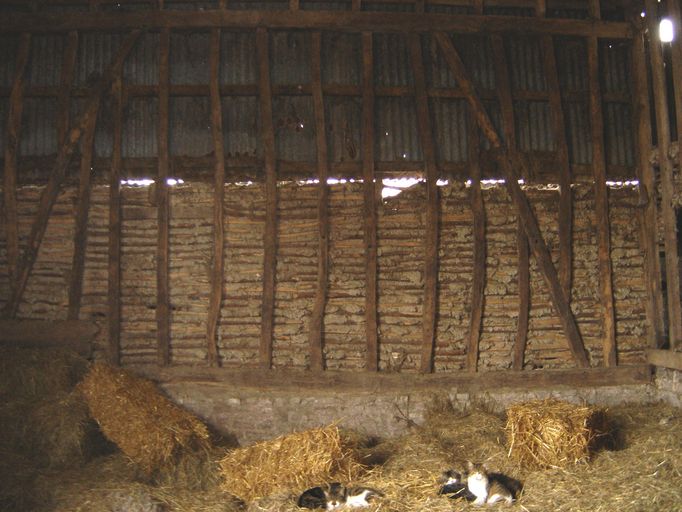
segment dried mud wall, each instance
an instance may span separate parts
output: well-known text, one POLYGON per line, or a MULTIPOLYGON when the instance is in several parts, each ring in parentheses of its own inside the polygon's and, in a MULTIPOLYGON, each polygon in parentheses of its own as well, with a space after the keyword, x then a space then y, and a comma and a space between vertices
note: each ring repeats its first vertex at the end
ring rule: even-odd
MULTIPOLYGON (((419 364, 422 323, 425 190, 421 183, 381 202, 378 208, 378 303, 380 367, 388 370, 391 351, 405 354, 402 371, 415 371, 419 364)), ((258 364, 265 201, 261 184, 225 185, 225 279, 218 333, 219 354, 225 367, 254 367, 258 364)), ((314 185, 283 183, 278 188, 278 238, 273 362, 275 367, 304 368, 308 364, 308 331, 317 283, 317 190, 314 185)), ((171 188, 170 283, 172 308, 171 363, 199 365, 206 363, 205 337, 212 249, 212 190, 209 184, 187 184, 171 188)), ((329 285, 324 321, 326 368, 344 370, 362 370, 366 356, 364 315, 363 196, 361 183, 348 183, 330 186, 329 285)), ((439 276, 435 371, 464 369, 471 304, 473 241, 469 188, 459 182, 440 188, 439 276)), ((157 224, 152 188, 123 187, 121 363, 155 363, 156 246, 157 224)), ((479 365, 482 370, 509 369, 518 316, 517 215, 504 188, 496 187, 483 190, 486 218, 486 282, 479 365)), ((618 354, 620 363, 644 363, 646 322, 644 274, 636 210, 636 189, 610 189, 609 197, 618 354)), ((18 315, 24 318, 65 319, 73 240, 76 188, 63 189, 56 204, 18 315)), ((574 186, 573 270, 572 307, 593 365, 601 363, 602 319, 599 302, 596 221, 593 190, 587 185, 574 186)), ((92 192, 81 317, 102 323, 96 349, 106 347, 107 285, 108 187, 97 185, 92 192)), ((543 279, 531 257, 531 302, 526 365, 530 368, 574 367, 558 318, 553 311, 543 279)), ((558 261, 558 191, 529 189, 528 195, 554 260, 558 261)), ((19 228, 22 244, 26 242, 42 188, 24 186, 18 190, 19 228)), ((0 228, 0 307, 8 298, 5 230, 0 228)))

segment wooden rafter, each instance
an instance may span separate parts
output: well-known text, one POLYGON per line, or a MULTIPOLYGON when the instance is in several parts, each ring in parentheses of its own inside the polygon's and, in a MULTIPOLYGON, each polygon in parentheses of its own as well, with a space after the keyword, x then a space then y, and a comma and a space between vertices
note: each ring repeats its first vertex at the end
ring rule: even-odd
POLYGON ((367 342, 367 348, 366 369, 370 371, 378 371, 378 365, 377 279, 377 217, 374 148, 374 118, 373 55, 373 36, 371 32, 362 33, 363 74, 362 85, 362 115, 363 119, 362 130, 362 160, 364 227, 365 302, 365 331, 367 342))
POLYGON ((420 372, 430 374, 433 370, 435 345, 435 335, 437 304, 438 262, 439 198, 437 183, 438 175, 436 165, 436 156, 428 98, 426 92, 426 82, 420 34, 409 34, 409 48, 412 67, 414 77, 419 135, 424 157, 426 180, 426 214, 424 260, 424 285, 422 341, 420 372))
POLYGON ((525 195, 519 186, 517 171, 523 166, 507 149, 501 140, 475 91, 474 85, 448 35, 437 31, 434 35, 453 74, 466 92, 478 124, 493 148, 503 151, 500 162, 508 191, 519 212, 532 252, 545 279, 551 299, 561 322, 571 350, 578 364, 588 368, 589 363, 578 327, 558 278, 557 272, 541 233, 536 219, 525 195))
POLYGON ((321 61, 322 45, 320 32, 313 32, 311 48, 312 56, 311 71, 317 154, 318 176, 318 255, 317 287, 310 321, 309 334, 310 358, 310 368, 314 370, 324 370, 323 341, 323 321, 328 288, 329 246, 328 240, 329 226, 328 201, 329 193, 327 181, 328 175, 328 151, 326 129, 324 100, 322 90, 322 68, 321 61))
POLYGON ((261 368, 270 368, 272 364, 272 359, 276 257, 277 197, 277 185, 274 130, 272 112, 272 96, 270 80, 269 48, 268 33, 266 29, 259 28, 256 33, 256 39, 259 73, 260 108, 265 174, 265 196, 266 208, 264 238, 263 289, 261 316, 260 362, 261 368))
POLYGON ((118 52, 93 91, 87 102, 83 112, 74 123, 60 148, 55 162, 52 168, 48 183, 41 195, 38 211, 31 229, 27 246, 23 256, 23 263, 19 271, 16 285, 7 304, 7 312, 10 317, 14 317, 16 313, 38 253, 51 211, 56 199, 74 150, 91 118, 96 115, 97 107, 101 97, 111 86, 112 82, 121 70, 124 61, 141 33, 141 30, 135 30, 124 40, 118 52))
POLYGON ((15 288, 18 273, 19 259, 19 245, 18 222, 16 191, 17 175, 17 162, 19 150, 21 125, 22 119, 25 72, 29 58, 31 45, 31 37, 30 33, 23 33, 21 38, 16 60, 15 71, 9 103, 9 110, 7 124, 7 140, 4 155, 4 207, 7 251, 8 273, 10 288, 15 288))
POLYGON ((220 51, 221 29, 213 29, 211 33, 209 57, 210 81, 211 126, 215 160, 213 202, 213 248, 208 316, 207 321, 207 358, 209 366, 219 366, 219 358, 217 340, 217 332, 223 295, 224 273, 224 212, 225 160, 223 134, 221 97, 219 89, 220 67, 220 51))

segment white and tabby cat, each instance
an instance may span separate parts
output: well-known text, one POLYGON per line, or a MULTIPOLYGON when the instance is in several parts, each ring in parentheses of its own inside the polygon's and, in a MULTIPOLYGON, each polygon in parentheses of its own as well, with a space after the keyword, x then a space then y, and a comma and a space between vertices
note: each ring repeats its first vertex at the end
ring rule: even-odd
POLYGON ((324 509, 328 511, 332 511, 345 509, 367 507, 371 498, 384 496, 382 492, 372 488, 356 486, 357 487, 346 487, 337 482, 334 482, 309 489, 303 492, 298 498, 297 503, 298 507, 313 509, 324 509))
POLYGON ((510 504, 515 500, 511 490, 501 482, 499 478, 492 478, 484 464, 474 464, 468 461, 467 468, 468 472, 467 479, 467 486, 470 492, 476 497, 473 505, 493 504, 501 501, 510 504))

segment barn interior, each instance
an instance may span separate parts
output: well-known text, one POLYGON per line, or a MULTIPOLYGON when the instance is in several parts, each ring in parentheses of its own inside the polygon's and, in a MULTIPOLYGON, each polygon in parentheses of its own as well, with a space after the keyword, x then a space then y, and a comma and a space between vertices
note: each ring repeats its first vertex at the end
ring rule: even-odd
POLYGON ((436 495, 441 470, 474 458, 524 479, 526 488, 513 506, 521 510, 682 510, 682 316, 678 228, 682 201, 679 160, 682 114, 681 0, 0 0, 0 417, 0 510, 166 511, 300 510, 289 497, 264 492, 240 495, 221 475, 231 451, 326 425, 337 425, 374 468, 359 478, 386 492, 371 510, 468 510, 471 504, 436 495), (552 399, 609 415, 610 449, 550 465, 527 467, 511 457, 508 409, 518 403, 552 399), (121 423, 133 424, 157 398, 145 382, 152 382, 166 405, 189 413, 211 432, 200 463, 175 464, 172 475, 141 471, 93 406, 141 401, 140 409, 114 409, 121 423), (92 381, 98 367, 111 381, 92 381))

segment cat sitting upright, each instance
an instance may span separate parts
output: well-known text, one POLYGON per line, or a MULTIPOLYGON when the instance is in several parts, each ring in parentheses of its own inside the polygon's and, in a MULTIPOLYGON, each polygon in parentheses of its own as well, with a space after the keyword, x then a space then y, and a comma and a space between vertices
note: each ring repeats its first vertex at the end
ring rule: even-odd
POLYGON ((514 500, 517 489, 509 490, 512 484, 518 483, 518 491, 520 488, 520 482, 498 473, 489 473, 485 464, 473 464, 470 460, 467 464, 467 486, 469 491, 475 496, 474 505, 492 504, 503 501, 507 504, 511 504, 514 500))

